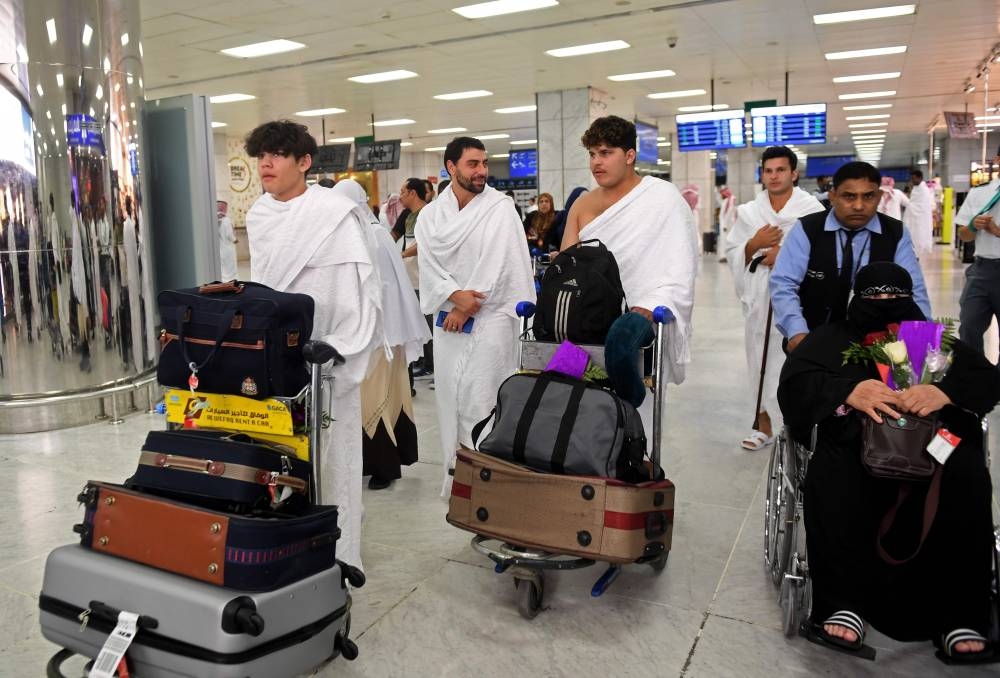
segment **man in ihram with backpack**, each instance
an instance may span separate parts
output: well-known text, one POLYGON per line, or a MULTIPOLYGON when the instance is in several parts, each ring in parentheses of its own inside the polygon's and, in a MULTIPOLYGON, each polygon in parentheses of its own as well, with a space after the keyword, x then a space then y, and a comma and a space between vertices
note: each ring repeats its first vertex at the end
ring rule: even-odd
MULTIPOLYGON (((564 253, 573 246, 588 248, 587 241, 598 240, 611 252, 617 264, 626 303, 629 309, 652 321, 652 309, 666 305, 673 313, 677 321, 669 326, 669 352, 664 363, 669 381, 678 385, 684 378, 684 367, 690 360, 689 344, 698 249, 690 208, 674 185, 661 179, 639 176, 634 169, 636 158, 636 130, 634 124, 617 116, 605 116, 594 121, 580 141, 590 154, 590 168, 598 187, 582 195, 573 205, 568 216, 561 248, 564 253)), ((648 397, 640 411, 648 431, 652 402, 648 397)))
POLYGON ((445 147, 444 164, 453 181, 436 199, 421 210, 415 228, 420 285, 420 301, 423 312, 434 317, 433 343, 438 419, 446 472, 443 496, 450 494, 450 478, 446 471, 454 465, 458 448, 473 449, 472 428, 491 412, 501 382, 515 371, 518 322, 514 309, 519 301, 535 301, 533 272, 522 226, 510 198, 486 185, 487 161, 484 144, 476 138, 456 137, 445 147))

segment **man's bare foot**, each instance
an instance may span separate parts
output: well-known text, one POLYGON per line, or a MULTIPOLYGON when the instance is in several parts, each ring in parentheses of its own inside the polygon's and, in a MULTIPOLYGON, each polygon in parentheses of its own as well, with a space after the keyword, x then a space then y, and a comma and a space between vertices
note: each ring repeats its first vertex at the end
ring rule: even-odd
POLYGON ((758 424, 757 429, 763 433, 769 438, 771 438, 773 434, 771 421, 769 416, 766 411, 758 413, 758 424))

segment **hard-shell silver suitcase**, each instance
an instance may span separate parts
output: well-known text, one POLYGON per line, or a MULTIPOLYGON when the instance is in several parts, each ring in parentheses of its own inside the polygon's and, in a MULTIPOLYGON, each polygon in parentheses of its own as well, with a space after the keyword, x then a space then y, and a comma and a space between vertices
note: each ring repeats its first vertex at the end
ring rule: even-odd
POLYGON ((342 653, 348 659, 358 648, 348 639, 351 601, 345 582, 354 568, 340 564, 275 591, 248 593, 222 588, 89 550, 75 544, 55 549, 47 558, 39 604, 43 637, 91 659, 97 656, 123 610, 139 614, 138 630, 126 655, 130 673, 145 678, 227 678, 296 676, 342 653))

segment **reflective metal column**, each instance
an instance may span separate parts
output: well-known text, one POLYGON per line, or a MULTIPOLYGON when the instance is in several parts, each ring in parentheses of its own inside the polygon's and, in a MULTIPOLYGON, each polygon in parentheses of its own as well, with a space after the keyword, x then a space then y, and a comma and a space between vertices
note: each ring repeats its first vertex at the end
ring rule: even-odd
POLYGON ((101 408, 99 399, 51 399, 53 395, 87 394, 106 386, 129 383, 156 363, 151 245, 144 199, 142 116, 144 102, 139 0, 0 0, 0 433, 50 429, 91 421, 101 408), (10 403, 39 400, 46 395, 49 403, 13 408, 10 403))

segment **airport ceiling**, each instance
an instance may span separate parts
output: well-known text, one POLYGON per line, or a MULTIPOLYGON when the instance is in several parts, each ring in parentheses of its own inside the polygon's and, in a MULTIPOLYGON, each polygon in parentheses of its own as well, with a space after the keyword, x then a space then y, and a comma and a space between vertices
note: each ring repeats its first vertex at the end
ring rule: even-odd
POLYGON ((557 6, 484 19, 467 19, 450 10, 475 0, 380 0, 361 2, 338 0, 141 0, 147 98, 154 99, 182 93, 255 95, 255 100, 213 105, 213 116, 232 135, 242 135, 261 121, 282 117, 299 118, 320 139, 322 123, 328 139, 369 134, 371 120, 412 119, 414 124, 376 129, 377 138, 401 138, 413 142, 410 152, 443 145, 453 134, 428 134, 428 130, 462 127, 474 134, 509 133, 512 138, 488 142, 490 152, 507 151, 509 141, 534 138, 534 112, 500 114, 494 109, 534 104, 534 92, 593 86, 610 94, 608 112, 658 122, 662 133, 672 131, 678 107, 710 104, 710 95, 651 100, 647 93, 714 88, 714 103, 736 108, 751 100, 774 99, 783 104, 788 73, 788 104, 825 102, 829 105, 828 144, 802 150, 819 155, 853 152, 847 115, 888 113, 887 140, 880 165, 908 165, 927 144, 927 129, 947 110, 983 112, 984 97, 976 69, 1000 36, 1000 0, 917 0, 914 15, 816 26, 812 15, 900 4, 900 0, 560 0, 557 6), (250 59, 225 56, 219 50, 278 38, 305 44, 297 51, 250 59), (545 50, 614 40, 627 41, 628 49, 557 59, 545 50), (906 53, 828 61, 826 53, 905 45, 906 53), (418 77, 374 84, 351 83, 349 77, 399 69, 415 72, 418 77), (667 69, 677 73, 673 77, 617 82, 607 76, 667 69), (834 84, 834 77, 900 72, 896 79, 834 84), (434 99, 434 95, 486 89, 492 96, 452 101, 434 99), (895 89, 892 97, 840 101, 839 95, 895 89), (333 107, 347 112, 322 117, 297 117, 295 112, 333 107), (890 103, 892 108, 844 112, 842 106, 890 103), (968 95, 964 90, 969 79, 977 89, 968 95))

